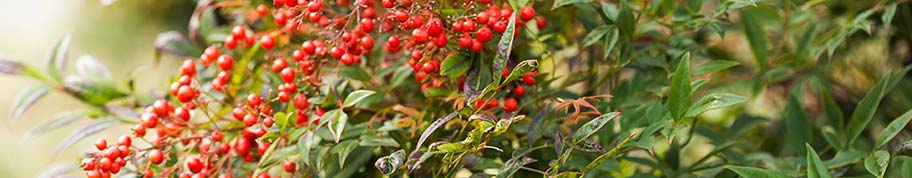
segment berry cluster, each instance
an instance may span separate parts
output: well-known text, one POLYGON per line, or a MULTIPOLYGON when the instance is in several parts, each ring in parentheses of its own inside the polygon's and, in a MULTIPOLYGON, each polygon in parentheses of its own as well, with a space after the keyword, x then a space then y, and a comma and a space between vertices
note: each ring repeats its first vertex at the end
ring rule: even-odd
MULTIPOLYGON (((231 177, 238 173, 232 169, 245 169, 226 162, 234 158, 249 163, 258 162, 275 143, 279 147, 289 146, 287 132, 275 139, 261 139, 276 122, 272 107, 293 108, 297 127, 314 129, 326 111, 320 106, 309 103, 308 94, 319 96, 328 94, 316 92, 321 85, 321 71, 329 71, 335 66, 365 65, 367 60, 393 60, 399 55, 408 56, 406 63, 411 67, 422 90, 444 86, 448 78, 439 74, 442 58, 455 53, 481 53, 494 46, 495 35, 518 35, 517 30, 512 34, 504 34, 511 21, 520 24, 534 20, 538 28, 544 28, 547 23, 543 17, 536 18, 534 9, 529 6, 522 7, 515 16, 514 11, 505 1, 500 7, 487 0, 448 3, 466 10, 462 15, 442 16, 432 2, 414 2, 410 0, 382 0, 379 7, 371 0, 338 0, 329 4, 321 0, 273 0, 272 7, 261 3, 253 7, 241 6, 236 8, 254 15, 231 28, 224 41, 207 46, 197 61, 188 59, 181 63, 177 79, 170 86, 169 99, 159 99, 142 112, 139 123, 133 127, 131 136, 123 136, 117 146, 107 146, 102 139, 96 145, 101 153, 87 155, 82 164, 88 177, 108 177, 132 160, 137 173, 145 177, 213 177, 231 177), (279 80, 266 80, 274 88, 260 93, 245 89, 251 67, 263 67, 279 80), (382 48, 388 57, 384 59, 370 58, 377 46, 375 37, 389 36, 382 48), (149 148, 130 147, 132 136, 148 142, 149 148), (243 53, 265 50, 262 58, 252 59, 243 53), (177 161, 173 166, 163 167, 167 161, 177 161), (218 107, 229 107, 228 112, 220 112, 218 107), (154 135, 146 137, 147 131, 155 131, 154 135), (397 54, 405 49, 410 54, 397 54), (271 20, 271 24, 256 23, 271 20), (126 159, 132 156, 145 159, 126 159), (172 146, 178 144, 186 148, 172 146), (331 5, 339 8, 326 8, 331 5)), ((520 107, 515 97, 523 97, 525 87, 517 83, 512 90, 512 96, 503 101, 504 112, 516 112, 520 107)), ((499 105, 497 98, 486 101, 480 100, 474 104, 476 109, 491 109, 499 105)), ((299 170, 295 161, 285 161, 282 168, 292 175, 299 170)), ((529 72, 521 80, 525 85, 534 86, 536 72, 529 72)), ((391 61, 375 61, 383 67, 388 67, 391 61)), ((268 171, 254 176, 251 171, 249 176, 270 177, 268 171)), ((464 75, 459 82, 461 87, 465 80, 464 75)), ((524 25, 514 25, 518 30, 524 25)))

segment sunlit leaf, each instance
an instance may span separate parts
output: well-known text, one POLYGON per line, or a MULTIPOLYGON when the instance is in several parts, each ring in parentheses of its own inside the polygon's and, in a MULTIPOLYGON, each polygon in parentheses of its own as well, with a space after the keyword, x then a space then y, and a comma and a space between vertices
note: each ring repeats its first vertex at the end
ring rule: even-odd
POLYGON ((596 42, 600 40, 611 30, 612 30, 611 26, 606 25, 602 25, 590 31, 582 40, 582 47, 587 47, 592 45, 596 42))
POLYGON ((887 152, 882 150, 878 150, 866 158, 865 157, 864 163, 865 167, 869 173, 879 178, 883 177, 886 170, 890 161, 890 154, 887 152))
POLYGON ((367 90, 358 90, 351 93, 347 96, 343 102, 343 107, 350 107, 360 102, 366 98, 372 95, 377 92, 367 90))
POLYGON ((333 147, 332 152, 338 155, 339 168, 340 167, 344 167, 344 165, 345 161, 348 156, 358 145, 358 141, 356 140, 348 140, 337 144, 333 147))
POLYGON ((747 98, 733 94, 727 93, 712 93, 702 97, 702 98, 698 100, 686 115, 688 117, 694 117, 706 111, 732 106, 738 104, 747 102, 747 98))
POLYGON ((716 72, 730 68, 739 65, 740 63, 736 61, 730 60, 714 60, 702 65, 695 70, 693 71, 693 75, 699 75, 716 72))
POLYGON ((466 73, 471 66, 473 60, 469 60, 467 56, 461 53, 455 53, 457 54, 452 54, 446 57, 443 61, 440 68, 440 74, 448 77, 453 78, 460 76, 466 73))
POLYGON ((685 53, 678 59, 678 63, 672 76, 671 80, 669 97, 667 102, 670 110, 675 121, 681 120, 689 110, 691 106, 692 94, 691 85, 690 58, 690 53, 685 53))
POLYGON ((910 110, 898 117, 888 124, 888 126, 881 131, 879 135, 873 148, 877 149, 884 145, 891 140, 904 129, 907 124, 912 120, 912 110, 910 110))
POLYGON ((555 0, 553 4, 552 5, 551 10, 553 10, 566 5, 577 3, 588 3, 592 1, 593 0, 555 0))
POLYGON ((18 120, 21 115, 28 109, 38 100, 44 96, 49 92, 51 88, 46 85, 38 85, 23 89, 20 93, 16 95, 15 99, 14 99, 10 109, 10 119, 14 121, 18 120))
POLYGON ((620 112, 611 112, 592 119, 579 128, 575 133, 572 138, 572 144, 577 145, 598 131, 608 123, 616 117, 620 116, 620 112))
POLYGON ((908 71, 908 69, 884 76, 858 103, 849 123, 847 131, 848 140, 847 145, 851 145, 864 130, 872 119, 877 110, 881 100, 888 92, 894 88, 908 71))

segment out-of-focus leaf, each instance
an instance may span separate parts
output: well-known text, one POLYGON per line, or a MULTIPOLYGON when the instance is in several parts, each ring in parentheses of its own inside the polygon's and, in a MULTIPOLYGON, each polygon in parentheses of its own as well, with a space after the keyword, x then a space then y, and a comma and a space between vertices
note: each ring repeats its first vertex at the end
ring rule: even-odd
POLYGON ((358 90, 349 94, 345 99, 343 103, 343 107, 349 107, 354 105, 377 92, 369 90, 358 90))
POLYGON ((516 17, 517 13, 513 13, 509 18, 509 22, 501 38, 497 44, 497 48, 496 55, 493 62, 492 69, 492 78, 494 84, 499 84, 501 81, 501 73, 504 69, 509 60, 512 49, 514 39, 514 35, 516 23, 516 17))
POLYGON ((912 110, 910 110, 905 113, 894 120, 885 128, 881 131, 879 136, 874 147, 872 148, 877 149, 884 145, 891 140, 898 134, 899 134, 912 119, 912 110))
POLYGON ((75 165, 70 163, 58 163, 60 164, 55 164, 51 166, 51 167, 44 170, 38 177, 39 178, 62 178, 67 177, 66 173, 76 169, 79 168, 75 165))
POLYGON ((537 60, 524 60, 517 64, 503 82, 503 84, 506 84, 524 75, 525 73, 533 71, 537 69, 538 69, 538 65, 539 65, 537 60))
POLYGON ((821 160, 814 149, 808 144, 805 144, 806 148, 807 166, 807 173, 808 178, 831 178, 830 174, 827 170, 826 166, 821 160))
POLYGON ((886 30, 889 31, 891 27, 893 17, 896 11, 897 5, 897 3, 891 3, 891 4, 887 6, 884 10, 882 15, 881 20, 886 30))
POLYGON ((871 155, 864 159, 864 163, 865 167, 869 173, 879 178, 883 177, 886 170, 890 161, 890 154, 887 152, 882 150, 878 150, 871 155))
POLYGON ((202 53, 202 49, 192 44, 182 33, 175 31, 167 31, 169 32, 160 33, 156 38, 154 43, 156 52, 156 61, 160 60, 158 57, 163 54, 168 55, 183 57, 197 57, 202 53))
POLYGON ((520 156, 521 157, 514 157, 507 161, 504 166, 498 173, 495 177, 498 178, 502 178, 513 177, 513 174, 517 171, 523 166, 530 163, 534 162, 534 160, 533 159, 520 156))
POLYGON ((188 34, 190 39, 200 43, 205 42, 205 39, 212 31, 217 25, 216 15, 214 11, 214 8, 210 8, 210 4, 214 1, 212 0, 199 0, 189 21, 188 30, 188 34))
POLYGON ((348 140, 337 144, 333 147, 332 152, 338 155, 338 160, 339 166, 340 168, 344 167, 344 165, 345 161, 348 156, 358 145, 358 141, 356 140, 348 140))
POLYGON ((388 137, 384 137, 367 135, 362 135, 359 140, 361 141, 357 144, 360 146, 369 146, 367 147, 376 146, 394 147, 398 147, 400 146, 398 142, 392 138, 388 137))
POLYGON ((901 155, 908 156, 912 156, 912 140, 907 140, 909 141, 904 142, 896 147, 893 152, 894 155, 901 155))
POLYGON ((61 81, 63 77, 63 73, 67 63, 68 57, 68 53, 70 42, 70 35, 66 34, 56 43, 54 47, 49 53, 47 60, 47 71, 49 75, 57 81, 61 81))
POLYGON ((667 102, 670 110, 675 121, 681 120, 689 110, 691 106, 692 95, 691 84, 690 60, 690 52, 684 54, 678 59, 678 63, 671 80, 669 97, 667 102))
MULTIPOLYGON (((415 148, 420 148, 429 136, 437 129, 441 126, 442 126, 458 115, 458 111, 449 114, 432 122, 423 132, 419 138, 419 139, 415 148)), ((415 154, 414 152, 411 154, 415 154)))
POLYGON ((740 64, 736 61, 730 60, 714 60, 702 65, 695 70, 693 71, 693 75, 700 75, 704 74, 711 73, 723 70, 736 66, 740 64))
POLYGON ((440 69, 440 74, 448 77, 453 78, 461 76, 466 73, 471 66, 472 60, 466 59, 469 57, 461 53, 455 53, 457 54, 452 54, 446 57, 442 63, 440 69))
POLYGON ((835 128, 840 129, 837 131, 843 131, 845 128, 844 117, 843 112, 839 106, 836 103, 829 91, 828 87, 821 87, 820 90, 821 99, 824 106, 825 114, 827 118, 827 124, 831 125, 835 128))
POLYGON ((370 82, 371 78, 372 78, 363 68, 356 66, 343 66, 345 67, 340 67, 339 74, 344 77, 348 78, 365 82, 370 82))
POLYGON ((619 150, 625 146, 629 141, 638 136, 638 133, 632 133, 623 140, 615 145, 612 149, 607 152, 604 153, 595 158, 592 162, 588 163, 582 172, 584 173, 588 173, 589 171, 605 162, 605 161, 613 159, 613 158, 618 151, 619 150))
POLYGON ((581 142, 589 137, 598 131, 608 123, 612 120, 620 115, 620 112, 612 112, 597 117, 592 119, 579 128, 575 133, 572 138, 572 144, 577 145, 581 142))
POLYGON ((125 97, 126 93, 119 91, 111 82, 102 82, 83 77, 84 76, 69 76, 64 84, 65 90, 83 101, 93 105, 102 105, 112 100, 125 97))
POLYGON ((112 77, 110 72, 106 66, 100 62, 95 58, 89 55, 82 55, 76 60, 77 67, 77 71, 80 76, 86 77, 90 79, 99 81, 100 82, 107 82, 112 81, 112 77))
MULTIPOLYGON (((901 167, 907 168, 912 167, 912 158, 904 158, 906 159, 902 159, 902 162, 901 167)), ((912 177, 912 169, 901 169, 900 172, 901 177, 912 177)), ((902 158, 901 156, 900 158, 902 158)))
POLYGON ((904 77, 908 69, 884 76, 859 102, 850 120, 847 131, 848 140, 847 145, 852 145, 852 144, 867 126, 876 112, 882 98, 894 88, 899 81, 904 77))
POLYGON ((38 85, 27 88, 23 89, 15 98, 11 106, 10 111, 10 119, 14 121, 18 120, 21 115, 38 100, 44 96, 49 92, 51 88, 46 85, 38 85))
POLYGON ((405 82, 412 73, 412 69, 406 65, 402 67, 398 68, 390 79, 389 84, 394 88, 398 87, 399 86, 405 82))
POLYGON ((306 132, 297 142, 297 148, 302 158, 300 159, 307 165, 311 165, 310 159, 310 155, 311 149, 312 148, 314 144, 319 143, 319 137, 315 137, 313 133, 314 132, 306 132))
POLYGON ((79 119, 84 118, 96 113, 96 111, 87 109, 83 109, 81 110, 77 110, 69 111, 57 114, 46 122, 33 129, 27 134, 27 138, 29 138, 41 135, 45 133, 69 124, 79 119))
POLYGON ((694 103, 694 105, 686 115, 688 117, 694 117, 706 111, 727 107, 746 102, 747 98, 738 95, 727 93, 712 93, 702 97, 701 99, 694 103))
POLYGON ((71 146, 77 142, 82 139, 111 127, 118 125, 122 122, 118 119, 112 118, 100 118, 87 124, 75 129, 71 134, 64 139, 55 151, 55 155, 60 153, 65 149, 71 146))
POLYGON ((789 178, 789 176, 785 174, 778 171, 772 170, 753 167, 735 166, 730 165, 724 167, 734 172, 740 176, 746 178, 789 178))
POLYGON ((619 29, 619 34, 623 37, 624 41, 632 41, 635 33, 636 18, 633 13, 633 9, 630 6, 628 0, 621 0, 619 6, 620 10, 618 14, 617 21, 618 31, 619 29))
POLYGON ((553 4, 552 5, 551 10, 553 10, 566 5, 577 3, 588 3, 592 1, 593 0, 555 0, 553 4))
POLYGON ((374 163, 375 167, 379 169, 381 173, 388 175, 395 173, 402 165, 406 159, 405 150, 399 150, 389 155, 380 158, 374 163))
POLYGON ((592 45, 596 42, 600 40, 612 29, 611 26, 606 25, 602 25, 590 31, 582 40, 582 47, 587 47, 592 45))
POLYGON ((761 24, 763 21, 760 16, 761 16, 761 12, 757 12, 758 10, 747 9, 741 13, 741 20, 746 38, 747 38, 752 52, 756 62, 758 66, 760 66, 761 70, 765 71, 767 67, 768 56, 770 52, 768 39, 767 39, 763 24, 761 24))
POLYGON ((787 144, 786 148, 794 153, 800 153, 801 147, 805 143, 810 142, 812 138, 812 126, 809 119, 803 109, 800 101, 803 101, 803 93, 805 92, 805 88, 803 84, 800 84, 793 87, 789 97, 788 102, 782 113, 782 117, 785 123, 787 137, 785 138, 787 144))
POLYGON ((0 56, 0 73, 8 75, 17 75, 22 73, 24 69, 25 66, 19 61, 17 61, 9 57, 5 56, 0 56))
POLYGON ((831 169, 834 168, 841 167, 847 165, 852 164, 863 159, 866 155, 867 153, 859 151, 851 150, 839 150, 841 151, 837 152, 834 158, 825 162, 826 167, 831 169))
POLYGON ((607 59, 612 53, 614 50, 619 40, 619 30, 615 28, 609 33, 607 33, 604 42, 604 48, 603 55, 602 57, 607 59))
POLYGON ((794 59, 796 60, 796 64, 801 65, 807 62, 812 59, 813 54, 811 48, 816 37, 816 33, 817 23, 812 21, 808 28, 806 29, 804 34, 803 34, 798 42, 795 53, 798 56, 794 59))

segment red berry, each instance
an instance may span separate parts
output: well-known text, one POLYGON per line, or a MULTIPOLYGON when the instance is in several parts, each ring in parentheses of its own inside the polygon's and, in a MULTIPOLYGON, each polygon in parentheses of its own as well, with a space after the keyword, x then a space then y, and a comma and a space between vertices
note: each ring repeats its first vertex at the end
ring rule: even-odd
POLYGON ((224 44, 225 48, 230 49, 228 50, 233 50, 237 45, 237 39, 232 36, 227 36, 225 40, 224 39, 224 44))
POLYGON ((220 69, 224 71, 226 71, 230 70, 233 65, 233 61, 234 61, 233 57, 229 55, 222 55, 217 59, 217 63, 220 69))
POLYGON ((476 15, 476 19, 477 23, 482 24, 487 24, 488 21, 490 16, 485 12, 480 12, 476 15))
POLYGON ((242 26, 234 26, 232 29, 232 37, 235 39, 242 39, 246 37, 246 29, 242 26))
POLYGON ((441 48, 445 48, 448 40, 446 34, 439 34, 433 38, 433 43, 436 47, 441 48))
POLYGON ((280 26, 284 26, 286 23, 288 18, 285 13, 283 13, 279 12, 279 13, 274 14, 274 18, 276 25, 280 26))
POLYGON ((262 103, 262 99, 258 94, 252 93, 250 94, 248 94, 246 98, 248 100, 246 100, 249 107, 255 107, 261 104, 262 103))
POLYGON ((523 79, 525 84, 531 86, 535 84, 535 80, 532 72, 529 72, 524 75, 524 79, 523 79))
POLYGON ((467 20, 463 21, 463 31, 467 31, 467 32, 476 30, 477 28, 476 24, 472 21, 470 20, 467 20))
POLYGON ((295 76, 295 71, 291 68, 286 68, 281 70, 280 75, 282 80, 289 83, 294 82, 295 76))
POLYGON ((294 161, 290 160, 286 160, 283 165, 285 171, 289 173, 294 173, 297 168, 296 163, 294 161))
POLYGON ((480 99, 476 100, 476 101, 474 105, 474 107, 476 110, 481 109, 485 106, 485 100, 481 99, 480 99))
POLYGON ((141 137, 143 137, 146 133, 146 128, 141 124, 136 124, 132 129, 132 130, 136 136, 141 137))
POLYGON ((235 141, 234 148, 235 152, 239 155, 244 156, 242 155, 247 155, 249 150, 250 144, 250 140, 245 137, 240 137, 235 141))
POLYGON ((547 20, 545 18, 541 17, 536 19, 536 24, 539 29, 542 29, 546 27, 547 25, 547 20))
POLYGON ((290 99, 289 93, 284 91, 280 91, 279 93, 278 91, 278 97, 279 101, 284 102, 288 102, 290 99))
POLYGON ((476 52, 476 53, 481 51, 483 47, 483 45, 481 41, 477 39, 473 39, 472 41, 472 45, 471 45, 470 49, 472 52, 476 52))
POLYGON ((429 40, 429 35, 425 30, 421 29, 416 29, 412 31, 412 38, 416 41, 414 42, 423 43, 429 40))
POLYGON ((361 38, 360 43, 361 41, 361 46, 365 49, 372 49, 374 45, 374 41, 373 37, 372 37, 368 35, 361 38))
POLYGON ((307 97, 303 94, 297 94, 294 98, 294 103, 295 107, 299 109, 303 109, 307 107, 308 105, 307 97))
POLYGON ((256 177, 258 178, 270 178, 270 175, 267 173, 262 173, 258 176, 256 177))
POLYGON ((142 122, 141 122, 144 127, 147 128, 154 128, 157 124, 159 118, 158 117, 158 116, 153 113, 144 113, 141 117, 142 122))
POLYGON ((504 105, 503 106, 505 111, 508 112, 513 112, 517 110, 518 109, 518 105, 517 101, 513 98, 508 98, 504 101, 504 105))
POLYGON ((194 173, 198 173, 202 170, 203 166, 203 161, 199 158, 191 158, 187 163, 187 167, 190 171, 194 173))
POLYGON ((193 99, 196 95, 195 91, 189 86, 186 85, 179 87, 177 99, 182 102, 187 102, 193 99))
POLYGON ((261 16, 265 15, 268 11, 268 7, 265 5, 261 4, 256 7, 256 11, 259 16, 261 16))
POLYGON ((89 178, 102 178, 102 176, 100 172, 100 170, 90 170, 86 172, 86 177, 89 178))
POLYGON ((103 170, 107 170, 111 168, 113 163, 113 161, 110 161, 112 160, 106 157, 102 157, 97 166, 103 170))
POLYGON ((184 60, 181 66, 181 74, 183 75, 192 76, 196 74, 196 68, 195 63, 191 60, 184 60))
POLYGON ((346 53, 341 56, 340 61, 342 64, 347 66, 353 64, 354 62, 354 56, 350 54, 346 53))
POLYGON ((127 146, 128 147, 132 145, 132 140, 129 136, 125 135, 123 135, 119 138, 118 145, 125 146, 127 146))
POLYGON ((283 58, 278 58, 274 60, 272 64, 272 71, 275 72, 279 72, 286 68, 288 64, 286 60, 283 58))
POLYGON ((86 158, 82 159, 80 166, 82 168, 85 170, 94 170, 95 168, 95 164, 94 159, 90 158, 86 158))
POLYGON ((107 149, 107 143, 105 139, 101 138, 102 139, 97 140, 95 144, 95 147, 100 151, 105 149, 106 147, 107 149))
POLYGON ((341 58, 345 53, 346 55, 345 50, 344 50, 339 47, 333 47, 330 49, 330 53, 334 58, 338 59, 342 59, 341 58))
POLYGON ((460 48, 468 49, 472 47, 472 37, 467 33, 463 33, 457 41, 460 48))
POLYGON ((481 30, 480 28, 476 34, 477 38, 482 42, 487 42, 491 40, 493 35, 491 31, 488 27, 482 27, 481 30))
POLYGON ((522 8, 520 12, 520 16, 523 21, 527 21, 532 19, 535 15, 535 10, 530 6, 526 6, 522 8))
POLYGON ((243 108, 239 107, 235 107, 232 111, 232 116, 237 120, 241 122, 246 114, 246 112, 243 108))
POLYGON ((422 66, 422 71, 426 72, 427 73, 433 73, 437 70, 437 66, 432 63, 432 61, 431 61, 424 63, 422 66))
POLYGON ((153 149, 149 151, 148 156, 149 161, 153 164, 159 164, 163 162, 164 156, 162 151, 158 149, 153 149))
POLYGON ((179 107, 174 110, 176 116, 181 119, 185 121, 189 121, 190 117, 189 109, 187 109, 183 107, 179 107))
POLYGON ((431 18, 428 23, 427 32, 430 36, 436 36, 442 33, 443 33, 443 25, 440 19, 438 18, 431 18))
POLYGON ((374 28, 373 20, 368 18, 365 18, 360 20, 360 28, 362 32, 366 32, 367 33, 371 32, 374 28))
POLYGON ((243 119, 243 124, 248 127, 252 126, 252 125, 256 124, 257 120, 257 117, 251 114, 247 114, 243 119))
POLYGON ((506 30, 507 26, 507 22, 503 21, 499 21, 494 24, 494 31, 498 33, 502 33, 506 30))
POLYGON ((499 104, 498 100, 494 99, 492 99, 488 101, 485 107, 485 109, 490 109, 498 106, 499 104))
POLYGON ((257 146, 258 146, 257 149, 258 153, 262 155, 263 154, 269 149, 270 145, 268 142, 259 142, 257 146))
POLYGON ((408 20, 409 20, 409 18, 408 13, 404 10, 401 9, 394 12, 395 20, 399 22, 404 22, 408 20))
POLYGON ((277 7, 284 6, 285 0, 273 0, 273 5, 277 7))
POLYGON ((514 88, 513 93, 514 95, 518 97, 522 97, 524 95, 525 91, 524 87, 520 86, 522 85, 518 85, 514 88))
POLYGON ((262 47, 263 47, 266 49, 271 49, 275 46, 275 42, 274 38, 268 35, 261 37, 260 42, 262 47))
POLYGON ((309 41, 304 41, 306 42, 302 43, 302 47, 301 49, 307 54, 313 54, 316 48, 316 47, 313 42, 309 41))

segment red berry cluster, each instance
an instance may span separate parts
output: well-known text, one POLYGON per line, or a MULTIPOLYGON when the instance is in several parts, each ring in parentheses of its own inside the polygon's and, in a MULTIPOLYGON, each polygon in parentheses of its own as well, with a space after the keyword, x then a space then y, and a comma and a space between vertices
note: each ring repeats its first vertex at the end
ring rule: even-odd
MULTIPOLYGON (((513 89, 511 93, 513 97, 508 97, 503 101, 503 105, 504 111, 509 112, 513 112, 519 110, 519 104, 516 98, 520 98, 525 95, 526 89, 520 84, 524 84, 530 86, 535 86, 535 78, 538 74, 538 72, 534 71, 525 73, 521 79, 517 83, 513 89)), ((475 101, 474 108, 477 109, 488 110, 499 106, 498 100, 494 99, 486 100, 480 99, 475 101)), ((509 70, 504 70, 501 76, 502 78, 506 78, 509 74, 509 70)))
MULTIPOLYGON (((259 161, 273 143, 287 147, 287 134, 268 141, 262 138, 276 122, 272 106, 293 108, 297 127, 313 129, 325 112, 322 108, 310 104, 307 93, 315 94, 321 84, 321 71, 336 66, 365 65, 367 60, 391 60, 406 54, 397 54, 404 49, 408 51, 406 63, 411 67, 422 90, 443 86, 449 78, 440 76, 441 60, 456 53, 480 53, 492 45, 495 35, 516 35, 520 33, 504 34, 515 11, 505 3, 500 6, 492 5, 490 0, 483 0, 451 3, 466 9, 463 16, 443 16, 436 11, 433 2, 414 2, 410 0, 382 0, 379 7, 369 0, 335 0, 334 5, 344 9, 331 8, 322 0, 273 0, 272 7, 262 3, 252 8, 241 6, 240 10, 253 13, 253 18, 245 18, 244 23, 233 26, 222 42, 208 46, 199 57, 199 62, 184 60, 178 71, 178 78, 169 86, 170 96, 155 101, 142 112, 139 123, 132 128, 134 137, 149 141, 151 147, 140 149, 130 146, 130 136, 123 136, 118 146, 108 147, 101 139, 97 145, 101 153, 91 154, 82 161, 87 177, 106 177, 118 172, 128 161, 131 155, 146 159, 134 164, 142 177, 154 177, 153 167, 175 158, 167 155, 177 155, 178 166, 156 169, 160 177, 232 177, 234 173, 231 169, 242 169, 225 163, 226 158, 252 162, 259 161), (276 79, 266 80, 276 88, 257 93, 244 88, 251 67, 265 67, 276 79), (389 35, 383 47, 387 59, 372 58, 380 32, 389 35), (212 111, 212 104, 230 107, 230 114, 212 111), (173 146, 179 143, 190 148, 190 152, 200 153, 191 156, 173 146), (263 50, 265 54, 254 59, 242 53, 263 50), (254 22, 271 20, 278 28, 254 22), (156 133, 146 138, 146 133, 151 130, 156 133), (217 128, 226 124, 238 127, 217 128), (448 48, 451 37, 456 42, 448 48), (197 74, 214 75, 201 77, 197 74)), ((504 111, 511 112, 518 111, 518 102, 512 97, 522 97, 525 90, 520 84, 513 89, 512 96, 504 100, 504 111)), ((513 20, 518 24, 536 19, 534 8, 527 6, 522 8, 513 20)), ((478 100, 476 108, 490 109, 499 106, 497 99, 486 101, 478 100)), ((298 169, 294 161, 284 161, 284 171, 294 174, 298 169)), ((534 85, 534 74, 526 74, 523 80, 527 85, 534 85)), ((546 21, 539 17, 536 21, 538 28, 545 28, 546 21)), ((382 67, 389 67, 391 61, 379 61, 382 67)), ((256 177, 270 177, 267 172, 256 177)), ((465 81, 464 75, 459 82, 461 86, 465 81)))

